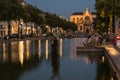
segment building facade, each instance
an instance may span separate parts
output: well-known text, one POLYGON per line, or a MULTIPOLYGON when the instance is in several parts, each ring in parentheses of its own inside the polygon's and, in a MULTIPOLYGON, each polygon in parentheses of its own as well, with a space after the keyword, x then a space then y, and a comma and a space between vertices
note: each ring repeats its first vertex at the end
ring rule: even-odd
POLYGON ((78 28, 78 32, 88 32, 89 33, 93 31, 93 21, 95 17, 96 19, 96 15, 95 12, 90 12, 90 10, 88 8, 84 11, 86 12, 77 12, 73 13, 70 17, 70 22, 75 22, 73 23, 77 24, 78 28))
MULTIPOLYGON (((10 34, 11 35, 16 34, 24 35, 28 35, 32 33, 37 35, 37 29, 38 27, 35 26, 34 23, 30 22, 28 23, 24 23, 24 21, 20 21, 16 20, 17 21, 11 20, 10 22, 4 21, 0 21, 0 39, 1 39, 10 34), (10 24, 10 28, 8 28, 9 26, 9 22, 10 24), (10 33, 9 32, 10 30, 10 33)), ((38 32, 41 30, 39 28, 38 32)))
POLYGON ((8 22, 4 21, 0 21, 0 38, 4 38, 3 37, 8 34, 8 28, 7 25, 8 27, 8 22))

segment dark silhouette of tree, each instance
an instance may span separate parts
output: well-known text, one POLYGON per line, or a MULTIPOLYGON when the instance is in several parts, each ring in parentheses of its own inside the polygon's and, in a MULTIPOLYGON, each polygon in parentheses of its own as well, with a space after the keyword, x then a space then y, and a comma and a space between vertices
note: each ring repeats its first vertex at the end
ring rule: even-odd
POLYGON ((22 18, 25 23, 31 22, 35 24, 36 25, 40 25, 38 26, 46 24, 50 26, 51 27, 60 27, 66 30, 70 29, 73 30, 77 30, 77 25, 75 25, 75 24, 60 18, 60 17, 55 14, 46 13, 42 11, 35 6, 33 6, 24 2, 26 4, 24 5, 21 4, 20 0, 0 0, 0 21, 8 21, 9 23, 8 30, 9 28, 8 32, 10 35, 11 30, 10 21, 12 20, 16 21, 17 19, 19 22, 22 18))
POLYGON ((93 25, 94 23, 94 29, 99 32, 104 32, 108 31, 108 29, 110 22, 110 16, 116 15, 114 16, 120 17, 120 13, 119 15, 120 11, 120 8, 119 10, 120 6, 120 0, 94 0, 96 1, 95 4, 96 15, 97 15, 95 20, 94 21, 93 25), (114 13, 113 15, 113 11, 114 9, 114 13))

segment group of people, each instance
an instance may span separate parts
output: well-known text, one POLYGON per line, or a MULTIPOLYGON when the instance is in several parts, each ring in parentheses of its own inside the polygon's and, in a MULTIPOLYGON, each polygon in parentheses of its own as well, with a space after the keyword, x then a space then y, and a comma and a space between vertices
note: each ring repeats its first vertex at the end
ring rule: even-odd
POLYGON ((97 33, 93 35, 89 35, 86 39, 83 44, 84 46, 88 46, 92 47, 93 46, 104 45, 105 43, 105 39, 104 34, 99 34, 97 33))

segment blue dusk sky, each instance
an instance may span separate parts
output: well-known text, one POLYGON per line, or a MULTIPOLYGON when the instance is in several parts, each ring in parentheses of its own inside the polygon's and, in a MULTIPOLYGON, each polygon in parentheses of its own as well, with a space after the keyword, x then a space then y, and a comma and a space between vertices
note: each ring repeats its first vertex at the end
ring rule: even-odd
POLYGON ((25 0, 26 2, 34 6, 36 6, 41 10, 45 12, 54 13, 52 14, 57 14, 59 16, 63 16, 69 19, 70 15, 75 12, 83 12, 87 9, 85 8, 90 8, 88 9, 92 12, 95 12, 94 6, 95 4, 95 0, 25 0))

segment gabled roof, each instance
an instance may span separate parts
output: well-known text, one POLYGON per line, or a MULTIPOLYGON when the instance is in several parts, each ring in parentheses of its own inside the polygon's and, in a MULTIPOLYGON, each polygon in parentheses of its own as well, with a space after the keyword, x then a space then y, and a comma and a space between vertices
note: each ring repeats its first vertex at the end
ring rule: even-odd
POLYGON ((83 12, 76 12, 71 15, 83 15, 83 12))
MULTIPOLYGON (((75 12, 71 15, 83 15, 83 12, 75 12)), ((96 12, 92 12, 92 15, 96 15, 96 12)))
POLYGON ((85 12, 75 12, 71 15, 82 15, 86 13, 91 13, 92 15, 96 15, 96 13, 94 12, 90 12, 88 8, 87 8, 85 12))

